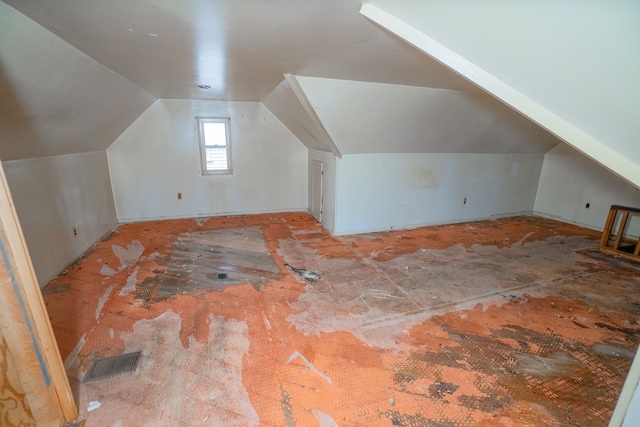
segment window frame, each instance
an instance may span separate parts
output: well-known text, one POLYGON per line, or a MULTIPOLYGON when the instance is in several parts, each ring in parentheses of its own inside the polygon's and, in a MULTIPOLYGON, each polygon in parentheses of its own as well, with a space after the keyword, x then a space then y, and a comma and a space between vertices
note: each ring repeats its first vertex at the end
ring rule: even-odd
POLYGON ((230 117, 206 116, 195 117, 198 130, 198 137, 201 165, 201 175, 228 175, 233 173, 232 164, 232 153, 230 127, 230 117), (207 123, 224 123, 225 129, 226 145, 206 145, 204 126, 207 123), (227 169, 215 169, 209 170, 207 167, 206 154, 207 156, 207 148, 223 148, 226 150, 227 164, 227 169))

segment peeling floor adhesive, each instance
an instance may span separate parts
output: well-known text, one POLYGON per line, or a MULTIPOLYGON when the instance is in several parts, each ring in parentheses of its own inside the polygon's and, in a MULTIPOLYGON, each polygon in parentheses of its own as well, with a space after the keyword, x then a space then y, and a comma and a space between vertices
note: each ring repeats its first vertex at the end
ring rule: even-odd
POLYGON ((264 323, 267 330, 271 330, 271 324, 266 315, 263 315, 264 323))
POLYGON ((403 300, 407 298, 399 296, 391 295, 389 292, 380 290, 372 289, 367 289, 361 293, 360 296, 351 301, 346 305, 348 310, 351 315, 356 316, 362 316, 367 314, 373 309, 371 305, 367 302, 366 297, 370 297, 374 299, 382 299, 393 298, 403 300), (356 305, 360 303, 367 308, 357 308, 356 305))
POLYGON ((300 358, 308 368, 314 372, 324 380, 328 382, 329 384, 333 384, 331 378, 321 372, 310 362, 301 354, 297 351, 291 355, 287 361, 287 364, 291 363, 291 362, 297 358, 300 358))
POLYGON ((103 264, 101 268, 100 274, 104 276, 111 276, 117 273, 116 272, 116 271, 106 264, 103 264))
POLYGON ((512 245, 513 246, 523 245, 526 240, 534 234, 533 232, 530 232, 526 234, 519 240, 512 245))
POLYGON ((79 360, 78 356, 80 352, 83 348, 86 342, 86 332, 80 338, 74 347, 64 361, 65 370, 70 379, 76 380, 82 378, 83 374, 80 360, 79 360))
POLYGON ((119 292, 119 296, 125 296, 129 294, 130 293, 135 292, 136 288, 137 279, 137 275, 140 267, 136 265, 136 267, 129 277, 127 279, 125 286, 123 286, 119 292))
POLYGON ((338 425, 333 418, 319 410, 314 408, 312 412, 314 416, 318 422, 320 427, 338 427, 338 425))
POLYGON ((208 217, 204 217, 202 218, 195 218, 194 220, 198 226, 200 228, 204 226, 204 225, 209 219, 208 217))
POLYGON ((142 254, 144 250, 144 248, 139 240, 135 240, 128 244, 126 250, 124 247, 117 245, 112 245, 112 249, 114 254, 118 257, 120 263, 119 270, 122 270, 136 263, 142 254))
POLYGON ((426 426, 499 425, 575 425, 591 427, 606 425, 640 341, 640 266, 598 253, 598 233, 545 219, 526 217, 334 238, 308 215, 298 213, 212 218, 200 224, 192 219, 123 224, 42 290, 82 418, 96 426, 217 425, 234 426, 319 425, 399 425, 426 426), (250 264, 270 256, 268 274, 258 284, 239 281, 221 286, 216 274, 210 280, 202 272, 230 254, 250 264), (144 354, 137 372, 87 384, 79 383, 92 360, 140 350, 144 354), (145 282, 172 278, 199 285, 154 297, 145 296, 145 282), (320 283, 303 282, 283 265, 288 262, 323 274, 320 283), (207 239, 198 250, 184 252, 185 244, 201 238, 207 239), (86 411, 91 401, 102 402, 100 410, 86 411), (211 238, 218 247, 210 251, 211 238))
POLYGON ((95 318, 98 319, 103 308, 105 303, 107 302, 112 291, 115 285, 111 285, 106 289, 104 293, 99 299, 95 314, 95 318))

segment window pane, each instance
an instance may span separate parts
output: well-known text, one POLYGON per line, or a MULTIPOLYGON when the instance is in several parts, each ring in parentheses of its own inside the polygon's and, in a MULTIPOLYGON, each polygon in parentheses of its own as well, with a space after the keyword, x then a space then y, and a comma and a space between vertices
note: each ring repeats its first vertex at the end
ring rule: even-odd
POLYGON ((206 170, 228 170, 227 157, 227 152, 226 148, 206 148, 206 170))
POLYGON ((214 145, 227 145, 226 132, 226 128, 225 123, 208 123, 203 123, 203 128, 205 141, 205 145, 209 146, 214 145))

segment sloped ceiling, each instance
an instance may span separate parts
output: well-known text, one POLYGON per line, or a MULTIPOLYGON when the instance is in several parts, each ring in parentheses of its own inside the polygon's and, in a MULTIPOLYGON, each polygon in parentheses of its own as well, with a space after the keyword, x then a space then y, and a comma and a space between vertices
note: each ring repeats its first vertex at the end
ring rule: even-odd
MULTIPOLYGON (((138 0, 6 0, 1 2, 0 77, 2 134, 1 157, 5 160, 105 149, 156 98, 172 98, 262 101, 309 147, 340 153, 387 152, 421 152, 540 153, 555 144, 554 140, 497 103, 477 86, 481 86, 628 180, 639 183, 638 117, 637 50, 629 40, 619 46, 601 40, 615 40, 631 31, 629 39, 637 40, 637 29, 629 28, 635 16, 618 23, 605 6, 600 6, 602 19, 593 18, 595 36, 575 37, 573 28, 582 21, 581 2, 570 0, 553 12, 561 18, 548 19, 536 1, 512 2, 504 0, 446 2, 436 1, 373 0, 363 6, 361 0, 324 0, 320 2, 292 0, 138 0), (430 33, 448 46, 430 57, 360 14, 361 10, 377 10, 396 20, 395 34, 408 27, 418 39, 430 33), (525 109, 482 84, 487 80, 501 82, 535 108, 525 109), (308 76, 291 79, 280 87, 285 75, 308 76)), ((631 4, 620 0, 595 4, 631 4)))
POLYGON ((432 0, 411 1, 373 0, 363 6, 361 13, 448 66, 524 114, 579 150, 636 186, 640 186, 640 78, 640 49, 637 44, 640 39, 640 2, 619 0, 586 2, 579 0, 556 2, 493 0, 482 1, 466 0, 451 2, 432 0))
POLYGON ((82 53, 12 8, 0 1, 0 157, 2 161, 104 150, 154 101, 155 97, 82 53))
POLYGON ((478 90, 475 86, 389 33, 382 31, 359 13, 362 2, 358 0, 333 0, 311 1, 289 0, 38 0, 4 0, 10 5, 97 61, 159 98, 206 99, 259 102, 281 82, 284 74, 304 75, 464 90, 478 90), (198 89, 197 85, 212 86, 207 90, 198 89))
POLYGON ((300 86, 296 77, 288 74, 285 79, 261 102, 309 149, 330 152, 340 157, 340 152, 323 125, 300 86))
POLYGON ((422 153, 543 154, 559 143, 558 139, 495 99, 482 94, 442 89, 297 76, 296 78, 314 110, 341 154, 388 153, 422 153))

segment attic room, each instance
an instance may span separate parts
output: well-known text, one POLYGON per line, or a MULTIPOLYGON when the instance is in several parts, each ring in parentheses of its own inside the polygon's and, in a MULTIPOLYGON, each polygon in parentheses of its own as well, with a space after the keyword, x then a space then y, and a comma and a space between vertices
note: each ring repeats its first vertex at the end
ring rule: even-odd
MULTIPOLYGON (((275 425, 525 425, 634 426, 639 422, 640 263, 597 250, 612 205, 640 208, 640 107, 639 3, 623 1, 554 3, 490 1, 327 0, 320 3, 285 0, 145 1, 1 0, 0 5, 0 158, 2 162, 2 337, 0 418, 2 426, 275 425), (136 354, 130 370, 89 379, 99 362, 136 354), (207 123, 224 125, 223 142, 209 145, 205 140, 207 123), (222 167, 206 156, 222 152, 222 167)), ((640 216, 631 215, 626 231, 633 240, 640 236, 640 216)))

